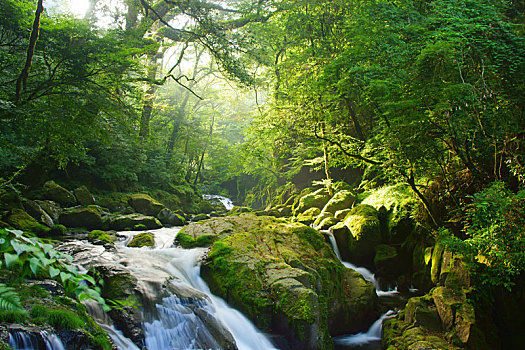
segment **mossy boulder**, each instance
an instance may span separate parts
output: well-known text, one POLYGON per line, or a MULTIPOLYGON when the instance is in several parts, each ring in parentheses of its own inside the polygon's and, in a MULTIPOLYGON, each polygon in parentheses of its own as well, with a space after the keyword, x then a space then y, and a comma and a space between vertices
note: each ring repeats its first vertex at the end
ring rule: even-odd
POLYGON ((52 181, 47 181, 44 185, 42 190, 44 198, 53 201, 57 202, 65 207, 70 207, 76 205, 77 201, 74 195, 68 190, 52 181))
POLYGON ((433 331, 441 331, 442 329, 441 321, 435 305, 431 296, 426 295, 421 297, 416 297, 410 298, 405 307, 404 321, 415 326, 422 326, 433 331))
POLYGON ((192 218, 193 223, 194 222, 195 222, 209 219, 210 217, 208 215, 204 213, 201 213, 196 215, 192 218))
POLYGON ((3 219, 8 224, 14 228, 19 229, 23 231, 29 231, 34 233, 38 235, 45 235, 50 231, 49 227, 43 225, 38 222, 31 216, 22 209, 11 209, 6 215, 3 219))
POLYGON ((327 204, 330 199, 328 192, 325 188, 323 188, 313 192, 305 195, 299 198, 299 200, 294 204, 293 211, 294 216, 297 216, 302 213, 311 208, 319 208, 319 213, 326 204, 327 204))
POLYGON ((127 247, 134 247, 138 248, 143 247, 153 247, 154 245, 154 239, 152 234, 147 232, 143 232, 134 236, 132 240, 128 243, 127 247))
POLYGON ((343 190, 334 194, 334 195, 327 203, 322 209, 321 213, 331 213, 333 216, 337 211, 351 208, 355 202, 357 198, 355 194, 351 191, 347 190, 343 190))
POLYGON ((313 223, 316 219, 320 213, 321 211, 320 209, 316 207, 312 207, 302 212, 297 215, 296 220, 297 221, 306 225, 309 225, 313 223))
POLYGON ((113 230, 132 230, 135 226, 140 224, 144 225, 148 229, 155 229, 163 227, 159 220, 151 216, 147 216, 139 214, 129 214, 127 215, 121 215, 111 218, 109 224, 109 228, 113 230))
POLYGON ((319 230, 327 230, 331 227, 334 226, 339 223, 339 220, 334 217, 325 217, 318 225, 314 225, 315 228, 319 230))
POLYGON ((172 212, 170 209, 165 208, 161 210, 157 216, 157 219, 165 226, 181 226, 186 224, 187 222, 185 218, 181 215, 177 213, 172 212))
POLYGON ((83 185, 75 189, 74 190, 73 192, 76 198, 79 205, 87 206, 90 205, 94 205, 95 201, 93 196, 90 192, 87 187, 83 185))
POLYGON ((373 206, 362 204, 355 207, 348 213, 343 222, 344 226, 348 227, 349 233, 352 237, 348 241, 348 246, 339 247, 343 256, 343 251, 348 252, 344 255, 350 256, 350 261, 367 266, 372 266, 375 253, 375 246, 381 243, 381 237, 380 228, 377 210, 373 206))
POLYGON ((390 279, 395 278, 398 274, 404 272, 399 270, 399 258, 397 250, 395 247, 383 244, 381 244, 375 247, 375 255, 374 259, 375 271, 376 278, 383 278, 390 279))
POLYGON ((43 210, 48 214, 53 221, 54 222, 58 222, 58 220, 59 216, 62 211, 62 210, 59 204, 55 202, 47 200, 35 200, 35 201, 40 207, 43 210))
POLYGON ((343 210, 339 210, 334 213, 334 217, 339 220, 343 220, 348 214, 351 210, 352 209, 341 209, 343 210))
POLYGON ((157 201, 147 194, 134 194, 130 196, 129 202, 130 206, 137 212, 148 216, 152 216, 156 217, 165 206, 161 203, 157 201))
POLYGON ((93 229, 102 229, 104 225, 100 214, 97 209, 91 208, 75 208, 62 212, 59 217, 59 223, 68 227, 82 228, 93 229))
POLYGON ((179 232, 194 238, 204 234, 215 234, 216 238, 202 267, 202 275, 214 293, 219 295, 243 312, 265 331, 272 330, 286 337, 292 348, 311 349, 331 348, 332 344, 330 333, 339 334, 363 331, 376 317, 375 308, 376 298, 374 286, 352 270, 346 269, 337 259, 321 233, 300 223, 288 223, 281 219, 250 214, 212 219, 202 223, 191 224, 179 232))
POLYGON ((391 185, 372 190, 364 194, 364 198, 361 203, 370 205, 379 210, 383 206, 386 210, 386 226, 384 229, 388 232, 390 241, 396 244, 401 244, 415 230, 415 222, 413 214, 418 205, 418 201, 409 186, 402 184, 391 185))
POLYGON ((116 238, 114 234, 105 231, 99 230, 92 230, 88 235, 88 240, 93 243, 96 244, 113 244, 116 240, 116 238))
POLYGON ((248 207, 240 206, 234 206, 229 212, 229 214, 234 214, 247 213, 252 211, 252 209, 248 207))
POLYGON ((31 200, 27 200, 23 202, 23 204, 24 208, 27 213, 40 223, 45 225, 51 228, 54 224, 53 220, 46 211, 43 210, 37 202, 31 200))

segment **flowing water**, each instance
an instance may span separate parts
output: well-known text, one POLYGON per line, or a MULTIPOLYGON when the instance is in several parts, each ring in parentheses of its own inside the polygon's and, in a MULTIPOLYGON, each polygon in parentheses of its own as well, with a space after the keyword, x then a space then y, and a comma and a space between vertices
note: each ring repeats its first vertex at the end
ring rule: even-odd
POLYGON ((233 203, 231 199, 223 196, 217 195, 213 195, 205 194, 204 196, 203 194, 203 199, 209 201, 218 201, 222 203, 228 211, 232 209, 234 207, 233 203))
POLYGON ((9 345, 13 348, 17 350, 38 350, 42 349, 49 350, 65 350, 64 346, 60 339, 56 334, 47 332, 48 331, 43 330, 36 332, 28 332, 24 330, 9 330, 9 345))
MULTIPOLYGON (((127 248, 126 244, 137 232, 128 231, 119 233, 123 239, 116 243, 115 252, 107 251, 101 246, 76 241, 65 243, 63 248, 75 252, 75 262, 82 264, 101 264, 116 269, 129 271, 138 281, 138 288, 142 297, 142 323, 145 336, 145 345, 148 350, 193 349, 219 349, 236 342, 238 349, 273 349, 271 342, 245 317, 241 313, 227 305, 225 301, 213 295, 200 276, 200 261, 208 250, 204 248, 185 249, 172 247, 174 238, 180 228, 164 228, 151 231, 155 238, 154 248, 127 248)), ((90 313, 109 334, 119 349, 134 350, 138 347, 114 328, 110 319, 94 307, 88 307, 90 313)))

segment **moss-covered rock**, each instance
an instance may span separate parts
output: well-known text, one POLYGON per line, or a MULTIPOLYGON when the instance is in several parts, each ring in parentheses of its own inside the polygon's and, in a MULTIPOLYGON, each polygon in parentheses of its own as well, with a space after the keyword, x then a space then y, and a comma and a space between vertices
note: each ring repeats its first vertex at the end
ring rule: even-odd
POLYGON ((137 212, 148 216, 152 216, 156 217, 165 206, 161 203, 157 201, 147 194, 134 194, 130 196, 129 202, 130 206, 137 212))
POLYGON ((74 195, 69 191, 61 186, 57 184, 53 181, 49 181, 44 184, 42 191, 44 198, 53 201, 60 203, 63 207, 70 207, 76 205, 77 201, 74 195))
POLYGON ((355 202, 357 198, 355 194, 348 190, 343 190, 334 194, 334 195, 327 203, 323 208, 321 213, 326 213, 326 212, 334 214, 338 211, 351 208, 355 202))
POLYGON ((298 202, 294 204, 293 211, 294 216, 297 216, 302 213, 311 208, 319 208, 319 213, 326 204, 327 204, 330 199, 328 192, 324 187, 312 193, 309 193, 299 198, 298 202))
POLYGON ((306 225, 309 225, 313 223, 316 219, 320 213, 321 211, 320 209, 316 207, 312 207, 302 212, 297 215, 296 220, 297 221, 306 225))
POLYGON ((14 228, 19 229, 25 231, 29 231, 34 233, 38 235, 45 235, 49 233, 49 227, 43 225, 38 222, 31 216, 22 209, 11 209, 4 218, 5 222, 14 228))
POLYGON ((339 210, 335 212, 334 217, 339 220, 343 220, 348 214, 351 210, 352 209, 342 209, 344 210, 339 210))
POLYGON ((184 248, 203 247, 211 245, 214 241, 218 239, 218 236, 214 235, 199 235, 196 239, 184 233, 178 232, 176 239, 180 246, 184 248))
POLYGON ((252 209, 248 207, 240 206, 234 206, 229 212, 229 214, 234 214, 247 213, 252 211, 252 209))
POLYGON ((126 215, 121 215, 111 218, 109 224, 110 229, 115 230, 132 230, 135 226, 140 224, 144 225, 148 229, 154 229, 161 228, 162 224, 156 218, 139 214, 130 214, 126 215))
POLYGON ((351 261, 367 266, 372 266, 375 253, 374 247, 381 243, 381 236, 379 222, 376 209, 370 205, 362 204, 353 208, 344 219, 343 224, 347 227, 352 238, 348 240, 348 246, 339 246, 342 254, 346 251, 344 255, 349 256, 351 261))
POLYGON ((147 232, 143 232, 134 236, 132 240, 128 243, 128 247, 134 247, 138 248, 147 246, 148 247, 153 247, 154 245, 154 239, 152 234, 147 232))
POLYGON ((208 215, 204 213, 201 213, 196 215, 192 218, 193 223, 194 222, 195 222, 209 219, 210 217, 208 215))
POLYGON ((381 244, 375 247, 375 255, 374 259, 375 271, 376 278, 385 278, 389 280, 396 277, 404 272, 399 267, 399 258, 397 250, 395 247, 383 244, 381 244))
POLYGON ((35 200, 35 201, 50 217, 53 221, 54 222, 58 222, 58 220, 59 216, 62 211, 62 210, 59 204, 55 202, 47 200, 35 200))
POLYGON ((51 228, 54 224, 53 220, 46 211, 43 210, 37 202, 30 200, 25 200, 23 203, 24 208, 27 213, 40 223, 45 225, 51 228))
POLYGON ((93 229, 99 229, 103 228, 103 222, 100 213, 96 209, 92 208, 75 208, 62 212, 59 217, 59 223, 68 227, 82 228, 93 229))
POLYGON ((88 235, 88 240, 91 242, 96 244, 99 243, 113 244, 116 240, 116 237, 112 234, 105 231, 99 230, 92 230, 88 235))
POLYGON ((181 215, 177 213, 172 212, 170 209, 165 208, 161 210, 157 216, 157 219, 165 226, 181 226, 186 224, 187 222, 185 218, 181 215))
POLYGON ((317 225, 314 224, 314 227, 319 230, 327 230, 331 227, 339 223, 339 220, 334 217, 326 217, 317 225))
POLYGON ((213 292, 219 295, 248 315, 258 326, 267 331, 271 329, 286 336, 293 348, 309 349, 328 348, 332 347, 330 332, 337 334, 361 331, 374 319, 376 298, 374 286, 352 270, 346 269, 335 256, 332 250, 318 231, 298 223, 289 224, 282 220, 266 216, 256 216, 252 214, 243 215, 212 219, 202 223, 191 224, 180 232, 194 238, 203 233, 216 234, 217 238, 210 249, 206 262, 202 267, 202 275, 209 284, 213 292))
POLYGON ((73 192, 77 200, 78 204, 86 206, 95 204, 95 201, 93 196, 90 192, 87 187, 83 185, 75 189, 74 190, 73 192))

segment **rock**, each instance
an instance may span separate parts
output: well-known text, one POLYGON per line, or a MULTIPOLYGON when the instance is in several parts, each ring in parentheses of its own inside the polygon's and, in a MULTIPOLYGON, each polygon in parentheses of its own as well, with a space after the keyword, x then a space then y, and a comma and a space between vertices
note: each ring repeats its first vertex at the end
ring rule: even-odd
POLYGON ((47 200, 35 200, 36 203, 50 216, 53 221, 54 222, 58 222, 59 216, 62 211, 62 210, 59 204, 55 202, 47 200))
MULTIPOLYGON (((333 217, 333 214, 328 212, 320 212, 320 214, 318 214, 315 220, 312 225, 315 229, 319 229, 321 222, 326 219, 329 218, 333 217)), ((310 209, 308 210, 312 210, 314 209, 310 209)))
POLYGON ((313 207, 312 207, 299 214, 296 218, 297 221, 306 225, 309 225, 313 223, 318 215, 319 215, 321 211, 319 208, 313 207))
POLYGON ((324 218, 317 226, 313 226, 317 229, 320 230, 327 230, 331 227, 335 225, 340 221, 334 217, 326 217, 328 218, 324 218))
POLYGON ((466 302, 465 294, 448 288, 442 287, 437 287, 433 289, 432 294, 433 300, 436 307, 443 326, 445 330, 449 331, 453 328, 455 319, 455 310, 462 304, 466 302))
POLYGON ((351 210, 352 209, 342 209, 344 210, 339 210, 335 212, 334 217, 339 220, 343 220, 351 210))
POLYGON ((73 191, 79 205, 87 206, 90 205, 94 205, 95 201, 93 196, 87 188, 86 186, 81 186, 77 188, 73 191))
POLYGON ((238 206, 234 206, 229 212, 229 214, 235 214, 251 212, 252 210, 251 208, 247 207, 238 206))
POLYGON ((153 247, 154 245, 154 239, 152 234, 147 232, 143 232, 134 236, 132 240, 128 243, 127 247, 134 247, 138 248, 147 246, 148 247, 153 247))
POLYGON ((406 306, 405 311, 404 320, 408 323, 417 326, 422 326, 430 330, 435 331, 442 331, 441 322, 438 313, 431 297, 429 296, 424 296, 422 297, 416 297, 410 298, 406 306))
POLYGON ((342 256, 344 251, 346 251, 346 255, 350 257, 350 261, 367 266, 373 266, 373 261, 375 253, 375 246, 381 242, 381 238, 379 222, 376 209, 369 205, 365 205, 361 204, 353 208, 344 219, 343 223, 349 230, 352 237, 348 242, 348 246, 339 246, 342 256))
POLYGON ((196 215, 192 218, 193 223, 194 222, 196 222, 209 219, 210 218, 207 214, 203 213, 201 213, 196 215))
POLYGON ((45 225, 51 228, 54 224, 53 219, 38 205, 39 204, 34 201, 30 200, 25 200, 23 204, 25 211, 40 223, 45 225))
POLYGON ((330 199, 330 197, 326 189, 322 188, 312 193, 307 194, 301 197, 300 198, 297 203, 293 208, 293 213, 295 217, 302 213, 311 208, 319 208, 319 213, 326 204, 327 204, 330 199))
POLYGON ((186 219, 182 216, 178 214, 172 212, 170 209, 165 208, 161 210, 157 216, 157 219, 165 226, 182 226, 186 224, 186 219))
POLYGON ((327 203, 322 209, 321 214, 326 213, 330 213, 334 214, 336 212, 340 210, 349 209, 355 202, 357 198, 353 192, 347 190, 343 190, 334 194, 334 195, 327 203))
POLYGON ((126 215, 121 215, 111 218, 109 224, 110 229, 118 231, 125 230, 130 230, 137 225, 142 224, 148 229, 154 229, 161 228, 162 226, 158 219, 150 216, 146 216, 139 214, 130 214, 126 215))
POLYGON ((399 271, 399 264, 398 253, 395 247, 383 244, 381 244, 375 247, 375 251, 374 264, 376 268, 375 275, 379 278, 383 278, 392 279, 404 271, 399 271))
POLYGON ((258 216, 251 214, 212 219, 202 223, 191 224, 183 229, 185 234, 198 237, 207 234, 216 234, 216 238, 202 267, 201 273, 213 292, 224 298, 244 313, 265 331, 271 330, 287 338, 291 348, 304 349, 317 349, 331 342, 330 334, 351 333, 361 331, 377 317, 375 310, 376 302, 375 287, 352 270, 346 269, 337 259, 321 233, 307 226, 297 223, 290 224, 283 220, 267 216, 258 216))
POLYGON ((49 181, 44 184, 43 189, 43 194, 44 198, 49 200, 54 201, 59 203, 65 207, 70 207, 76 205, 77 201, 74 195, 69 191, 61 186, 57 184, 53 181, 49 181))
POLYGON ((152 198, 152 197, 146 194, 134 194, 129 198, 129 203, 133 209, 137 212, 148 216, 152 216, 156 217, 165 206, 152 198))
POLYGON ((463 257, 459 254, 454 254, 448 251, 444 251, 442 258, 440 273, 439 278, 439 284, 453 289, 460 290, 464 289, 466 290, 470 289, 471 285, 470 279, 470 275, 467 267, 463 261, 463 257))
POLYGON ((472 327, 475 324, 476 320, 474 307, 468 302, 463 302, 457 310, 455 316, 455 322, 454 329, 456 335, 462 343, 466 344, 470 339, 472 327))
POLYGON ((219 349, 230 350, 236 350, 237 346, 233 337, 229 330, 212 315, 207 311, 201 308, 196 308, 194 312, 201 320, 205 324, 208 331, 210 332, 213 339, 217 344, 219 349))
POLYGON ((116 240, 116 239, 115 235, 101 230, 92 230, 88 235, 88 239, 91 243, 96 244, 106 244, 113 245, 113 244, 116 240))
POLYGON ((22 209, 13 209, 8 212, 4 219, 8 224, 17 229, 24 231, 29 231, 35 233, 39 235, 44 235, 49 232, 49 228, 39 223, 31 216, 22 209))
POLYGON ((92 208, 78 208, 65 211, 59 216, 59 222, 67 227, 83 228, 92 229, 103 229, 103 224, 102 219, 100 213, 96 210, 92 208))

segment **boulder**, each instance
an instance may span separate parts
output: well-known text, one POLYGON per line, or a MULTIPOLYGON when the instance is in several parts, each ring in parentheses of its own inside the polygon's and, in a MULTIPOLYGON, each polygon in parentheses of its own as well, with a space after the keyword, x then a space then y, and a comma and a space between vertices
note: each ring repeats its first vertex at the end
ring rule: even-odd
POLYGON ((130 206, 137 212, 148 216, 152 216, 156 217, 165 206, 157 201, 147 194, 134 194, 130 197, 129 202, 130 206))
POLYGON ((93 196, 90 192, 86 186, 81 186, 77 188, 73 191, 79 205, 83 205, 85 206, 92 205, 96 204, 93 196))
POLYGON ((385 278, 390 279, 394 278, 398 275, 403 272, 399 268, 399 260, 398 253, 395 247, 383 244, 381 244, 375 247, 375 255, 374 260, 375 270, 375 274, 377 278, 385 278))
POLYGON ((155 217, 138 214, 129 214, 127 215, 121 215, 111 218, 109 224, 109 228, 113 230, 131 230, 137 225, 144 225, 148 229, 154 229, 161 228, 162 224, 155 217))
MULTIPOLYGON (((316 218, 312 225, 315 229, 320 229, 319 227, 322 221, 328 218, 334 217, 333 216, 333 214, 328 212, 320 212, 320 213, 316 218)), ((312 209, 308 209, 311 210, 313 210, 312 209)), ((314 209, 316 208, 312 208, 314 209)))
MULTIPOLYGON (((206 310, 202 308, 197 308, 193 310, 196 316, 197 315, 202 322, 202 323, 206 325, 206 329, 210 332, 211 337, 216 344, 211 344, 218 346, 218 349, 227 350, 237 350, 237 346, 233 337, 229 330, 211 314, 206 310)), ((207 346, 203 348, 211 348, 214 346, 207 346)))
POLYGON ((42 209, 46 212, 53 221, 54 222, 58 222, 59 216, 62 211, 62 210, 59 204, 55 202, 47 200, 35 200, 35 201, 40 207, 42 209))
POLYGON ((247 214, 211 219, 201 223, 192 223, 180 231, 184 234, 199 238, 204 234, 216 236, 201 271, 202 276, 208 283, 212 291, 243 312, 264 331, 271 330, 286 337, 291 348, 304 349, 315 349, 323 347, 331 342, 330 334, 352 333, 362 331, 377 317, 375 310, 377 298, 373 284, 364 280, 360 274, 344 267, 336 257, 321 233, 300 223, 288 223, 284 220, 266 216, 247 214))
POLYGON ((320 213, 321 211, 320 209, 316 207, 312 207, 298 214, 296 218, 297 221, 306 225, 308 225, 312 224, 320 213))
POLYGON ((182 226, 186 224, 186 219, 182 216, 178 214, 171 211, 170 209, 165 208, 161 210, 157 216, 157 219, 165 226, 182 226))
POLYGON ((348 214, 351 210, 352 209, 343 209, 335 212, 334 217, 339 220, 343 220, 348 214))
POLYGON ((90 208, 76 208, 65 211, 59 215, 59 222, 67 227, 83 228, 92 229, 102 229, 104 225, 100 213, 96 209, 90 208))
POLYGON ((348 190, 343 190, 334 194, 334 195, 327 203, 322 209, 321 214, 326 213, 330 213, 335 214, 337 211, 351 208, 351 207, 355 202, 357 198, 355 194, 348 190))
POLYGON ((53 219, 39 206, 37 202, 31 200, 27 200, 23 202, 23 204, 25 211, 40 223, 45 225, 51 228, 54 224, 53 219))
POLYGON ((431 297, 427 295, 420 297, 414 297, 409 299, 405 308, 404 321, 415 326, 421 326, 433 331, 442 331, 441 321, 436 308, 431 297))
POLYGON ((196 215, 192 218, 193 223, 194 222, 196 222, 209 219, 210 218, 207 214, 203 213, 201 213, 196 215))
POLYGON ((46 234, 49 230, 49 228, 39 223, 31 216, 22 209, 11 209, 3 219, 10 225, 14 228, 24 231, 29 231, 38 234, 46 234))
POLYGON ((53 181, 47 181, 43 187, 43 194, 44 198, 53 201, 57 202, 65 207, 70 207, 76 205, 77 201, 74 195, 69 191, 61 186, 57 184, 53 181))
POLYGON ((335 225, 340 221, 334 217, 326 217, 316 226, 313 227, 319 230, 327 230, 331 227, 335 225))
POLYGON ((324 187, 312 193, 307 194, 301 197, 300 198, 293 208, 293 213, 295 217, 302 213, 311 208, 319 208, 319 213, 326 204, 327 204, 330 199, 328 192, 324 187))
POLYGON ((130 247, 140 248, 141 247, 153 247, 154 245, 154 238, 152 234, 147 232, 143 232, 134 236, 132 240, 129 242, 127 246, 130 247))

